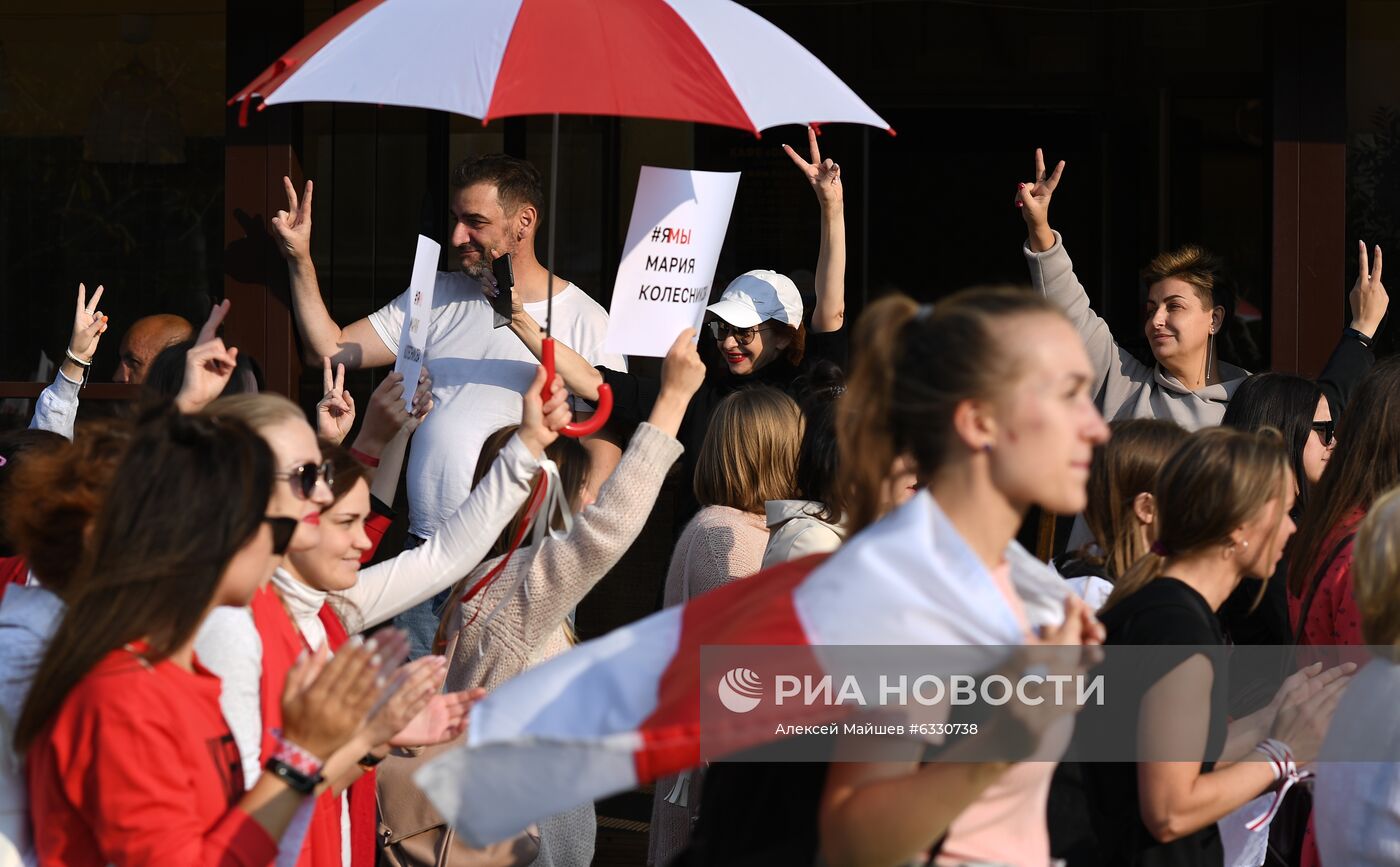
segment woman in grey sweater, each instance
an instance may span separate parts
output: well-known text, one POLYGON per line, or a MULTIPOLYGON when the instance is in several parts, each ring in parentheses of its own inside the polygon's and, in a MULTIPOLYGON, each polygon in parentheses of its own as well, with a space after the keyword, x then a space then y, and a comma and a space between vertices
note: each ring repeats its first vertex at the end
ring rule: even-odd
MULTIPOLYGON (((1036 180, 1020 185, 1016 201, 1029 230, 1024 250, 1034 288, 1066 312, 1084 341, 1095 370, 1094 392, 1105 419, 1154 418, 1173 420, 1189 431, 1219 424, 1231 396, 1249 373, 1216 357, 1216 338, 1226 323, 1226 308, 1219 303, 1217 259, 1193 244, 1158 256, 1142 271, 1148 290, 1143 329, 1156 363, 1146 366, 1115 341, 1106 322, 1091 309, 1089 298, 1076 276, 1060 235, 1049 227, 1048 208, 1065 166, 1062 160, 1047 177, 1042 152, 1036 149, 1036 180)), ((1333 414, 1339 414, 1346 395, 1371 365, 1369 345, 1389 302, 1380 280, 1380 248, 1375 249, 1375 271, 1371 272, 1363 243, 1360 276, 1350 298, 1354 316, 1319 383, 1334 401, 1333 414)))

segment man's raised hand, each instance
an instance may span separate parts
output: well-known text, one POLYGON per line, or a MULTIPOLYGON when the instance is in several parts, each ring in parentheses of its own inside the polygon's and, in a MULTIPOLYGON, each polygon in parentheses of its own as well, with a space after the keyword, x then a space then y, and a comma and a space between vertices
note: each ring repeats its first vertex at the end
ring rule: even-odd
POLYGON ((279 210, 270 222, 279 242, 279 248, 286 259, 291 262, 306 261, 310 258, 311 215, 313 188, 312 180, 307 180, 300 200, 290 178, 284 175, 284 185, 288 206, 286 210, 279 210))
POLYGON ((1033 181, 1018 184, 1016 205, 1026 223, 1033 252, 1043 252, 1054 246, 1054 237, 1048 222, 1048 211, 1053 194, 1059 182, 1066 164, 1062 159, 1056 166, 1053 172, 1047 175, 1042 149, 1037 148, 1035 152, 1035 177, 1033 181))
POLYGON ((89 299, 86 294, 85 284, 79 283, 76 307, 73 325, 68 346, 68 352, 83 362, 90 363, 96 351, 101 336, 107 328, 108 317, 104 315, 96 308, 105 289, 100 284, 89 299))
POLYGON ((804 159, 789 145, 782 145, 783 150, 803 173, 817 196, 820 205, 824 208, 841 205, 843 201, 843 191, 839 165, 830 159, 823 160, 817 140, 817 133, 814 127, 809 126, 808 131, 810 162, 804 159))

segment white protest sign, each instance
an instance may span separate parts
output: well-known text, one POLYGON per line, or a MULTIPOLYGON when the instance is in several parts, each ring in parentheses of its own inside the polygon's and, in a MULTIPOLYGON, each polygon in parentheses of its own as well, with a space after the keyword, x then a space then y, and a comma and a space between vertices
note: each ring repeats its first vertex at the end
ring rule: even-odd
POLYGON ((620 354, 664 357, 678 334, 687 327, 700 328, 734 201, 740 174, 668 169, 644 166, 641 170, 637 193, 612 299, 606 351, 620 354))
POLYGON ((409 305, 405 314, 394 371, 403 374, 405 406, 410 412, 424 357, 431 312, 440 244, 419 234, 408 296, 409 305))

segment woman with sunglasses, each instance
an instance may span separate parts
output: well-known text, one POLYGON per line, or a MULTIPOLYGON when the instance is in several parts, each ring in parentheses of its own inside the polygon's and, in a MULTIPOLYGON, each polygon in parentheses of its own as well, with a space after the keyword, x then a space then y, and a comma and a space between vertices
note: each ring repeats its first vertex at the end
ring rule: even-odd
POLYGON ((1325 470, 1310 495, 1310 502, 1292 546, 1287 580, 1290 618, 1301 643, 1319 645, 1357 645, 1365 643, 1351 580, 1352 544, 1358 526, 1379 496, 1400 483, 1400 360, 1388 359, 1379 363, 1361 383, 1339 430, 1325 470))
MULTIPOLYGON (((678 436, 685 449, 681 459, 683 479, 691 479, 713 412, 722 400, 734 391, 752 385, 774 386, 797 398, 797 379, 823 359, 846 366, 846 339, 844 329, 845 261, 846 257, 842 183, 839 164, 822 159, 814 131, 809 129, 810 162, 801 158, 790 146, 782 146, 813 188, 821 208, 821 238, 816 273, 816 301, 809 328, 805 323, 802 299, 793 280, 775 271, 755 270, 739 276, 727 286, 719 302, 709 306, 700 344, 701 355, 710 371, 693 399, 678 436)), ((556 366, 570 390, 589 401, 597 399, 599 385, 609 384, 614 396, 613 417, 631 426, 646 420, 655 406, 661 388, 658 378, 593 366, 585 358, 556 340, 556 366)), ((536 357, 540 356, 543 331, 518 303, 510 327, 536 357)), ((680 528, 700 507, 688 482, 681 485, 675 527, 680 528)))
MULTIPOLYGON (((222 705, 246 764, 255 765, 271 745, 262 734, 278 711, 274 698, 297 652, 326 645, 334 652, 347 636, 379 624, 448 587, 480 560, 526 497, 541 454, 569 418, 566 393, 557 377, 551 399, 542 406, 543 368, 525 396, 522 427, 481 484, 474 488, 467 501, 426 544, 359 572, 348 587, 325 582, 326 572, 318 568, 322 511, 336 504, 334 462, 323 460, 319 444, 299 408, 276 395, 239 395, 210 404, 207 413, 243 421, 267 439, 277 459, 280 493, 298 498, 312 530, 304 544, 294 544, 289 562, 303 567, 282 568, 246 609, 232 610, 209 620, 196 643, 201 656, 223 681, 222 705), (339 609, 327 604, 333 594, 339 609)), ((332 762, 335 786, 310 817, 304 845, 296 837, 282 850, 298 864, 322 867, 360 866, 374 862, 373 782, 364 783, 347 799, 339 796, 387 753, 391 740, 411 721, 411 717, 363 731, 332 762)), ((414 662, 410 681, 415 689, 428 683, 430 696, 441 681, 446 662, 440 657, 425 657, 414 662)), ((459 726, 467 707, 455 699, 445 704, 459 726)))
MULTIPOLYGON (((1292 374, 1269 372, 1250 376, 1240 386, 1225 413, 1222 425, 1251 433, 1268 427, 1281 432, 1296 482, 1296 499, 1292 514, 1295 524, 1302 521, 1312 493, 1329 461, 1335 445, 1335 424, 1330 403, 1317 383, 1292 374)), ((1227 636, 1236 644, 1291 644, 1294 636, 1289 620, 1287 589, 1288 558, 1286 554, 1271 578, 1264 582, 1262 599, 1260 595, 1260 579, 1245 578, 1220 609, 1220 617, 1227 636)))
POLYGON ((139 424, 96 519, 62 619, 35 674, 14 738, 17 751, 27 751, 30 799, 39 863, 68 865, 270 863, 297 810, 322 783, 322 765, 362 726, 375 703, 392 700, 399 681, 382 686, 386 669, 377 655, 406 647, 401 633, 384 647, 373 640, 357 643, 328 663, 324 654, 306 655, 293 667, 279 698, 282 728, 271 735, 277 745, 258 784, 244 792, 244 767, 219 708, 220 681, 201 665, 193 648, 194 635, 213 609, 246 605, 268 578, 289 542, 298 519, 272 511, 273 461, 266 444, 238 422, 165 413, 139 424))

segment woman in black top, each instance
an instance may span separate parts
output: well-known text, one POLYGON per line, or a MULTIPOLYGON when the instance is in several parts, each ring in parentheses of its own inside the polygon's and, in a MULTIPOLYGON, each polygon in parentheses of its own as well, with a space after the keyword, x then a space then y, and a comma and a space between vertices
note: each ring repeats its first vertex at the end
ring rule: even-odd
MULTIPOLYGON (((1107 645, 1176 646, 1181 650, 1132 657, 1135 676, 1119 682, 1133 685, 1137 718, 1113 720, 1113 726, 1135 732, 1139 764, 1082 764, 1087 796, 1086 825, 1093 828, 1094 845, 1060 853, 1074 866, 1088 864, 1192 867, 1223 864, 1224 856, 1217 821, 1277 785, 1274 765, 1259 752, 1265 741, 1283 745, 1301 762, 1313 757, 1348 672, 1339 668, 1323 673, 1312 667, 1288 679, 1266 708, 1230 723, 1225 701, 1229 675, 1219 655, 1205 650, 1225 645, 1215 612, 1245 576, 1270 576, 1295 528, 1290 515, 1296 488, 1279 436, 1210 428, 1192 435, 1164 464, 1155 486, 1159 532, 1152 549, 1123 576, 1100 614, 1107 631, 1107 645), (1198 753, 1201 761, 1159 760, 1198 753)), ((1075 738, 1088 746, 1108 736, 1086 712, 1075 738)))
MULTIPOLYGON (((709 369, 705 382, 691 400, 677 437, 686 448, 682 456, 682 502, 675 521, 678 528, 699 508, 689 481, 714 409, 729 393, 749 385, 775 386, 797 398, 797 379, 822 359, 846 367, 844 312, 846 243, 840 166, 829 159, 822 160, 814 131, 809 129, 810 163, 800 157, 790 146, 782 146, 813 187, 821 208, 821 238, 816 273, 816 298, 809 325, 804 323, 803 304, 795 284, 787 277, 772 271, 751 271, 730 282, 719 302, 709 306, 700 342, 701 355, 709 369)), ((600 384, 607 383, 613 391, 613 417, 631 426, 647 418, 659 394, 659 381, 651 377, 593 366, 570 348, 556 341, 556 368, 570 391, 586 400, 596 401, 600 384)), ((520 304, 515 305, 510 328, 536 357, 540 356, 543 331, 520 304)))

